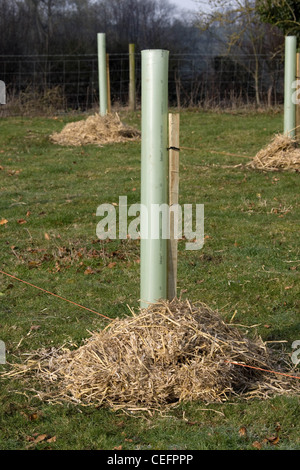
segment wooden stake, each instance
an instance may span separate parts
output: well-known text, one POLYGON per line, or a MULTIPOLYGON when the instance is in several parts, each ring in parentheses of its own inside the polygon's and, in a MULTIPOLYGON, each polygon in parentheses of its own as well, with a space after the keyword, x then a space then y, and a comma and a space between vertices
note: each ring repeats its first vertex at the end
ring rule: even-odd
POLYGON ((106 64, 107 82, 107 111, 109 115, 111 112, 111 99, 110 82, 110 77, 109 60, 109 54, 106 54, 106 64))
POLYGON ((129 107, 131 111, 135 111, 136 107, 136 91, 135 86, 136 88, 135 65, 135 44, 129 44, 129 107))
MULTIPOLYGON (((169 190, 169 207, 175 204, 178 204, 179 198, 179 138, 180 116, 179 114, 170 114, 169 115, 169 190)), ((177 271, 178 249, 178 240, 174 238, 174 228, 175 224, 173 211, 170 215, 170 238, 168 242, 168 299, 173 300, 177 295, 177 271)))
MULTIPOLYGON (((298 142, 299 144, 300 140, 300 105, 298 102, 296 105, 296 139, 298 142)), ((299 82, 300 80, 300 53, 297 53, 296 72, 296 78, 299 82)), ((299 99, 300 86, 299 88, 298 86, 297 93, 297 98, 299 99)))

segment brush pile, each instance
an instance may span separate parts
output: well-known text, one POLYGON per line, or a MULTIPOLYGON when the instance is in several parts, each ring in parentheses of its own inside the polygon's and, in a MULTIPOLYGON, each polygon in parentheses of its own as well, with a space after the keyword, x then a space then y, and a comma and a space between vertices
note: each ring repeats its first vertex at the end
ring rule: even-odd
POLYGON ((35 358, 31 357, 26 364, 15 366, 7 375, 13 376, 29 372, 39 378, 47 391, 39 391, 38 395, 41 399, 56 402, 66 401, 86 405, 104 405, 117 409, 124 409, 132 411, 158 409, 166 405, 175 405, 182 402, 197 400, 208 402, 222 402, 235 395, 247 398, 258 397, 265 398, 271 395, 290 393, 300 394, 300 385, 299 380, 255 369, 246 368, 231 362, 236 362, 263 369, 282 371, 282 367, 260 339, 252 340, 243 337, 237 327, 225 324, 219 315, 202 304, 191 305, 188 301, 174 300, 155 304, 135 315, 115 320, 105 329, 92 335, 82 346, 75 350, 55 350, 39 352, 35 358))
POLYGON ((289 136, 278 134, 273 139, 266 147, 259 151, 252 161, 248 165, 255 169, 267 171, 281 171, 285 170, 296 171, 300 171, 300 148, 297 148, 297 142, 289 136))
POLYGON ((136 140, 140 140, 140 132, 133 128, 124 125, 121 121, 118 114, 109 114, 105 116, 101 116, 98 114, 93 115, 84 120, 67 124, 60 133, 55 133, 50 136, 50 140, 54 143, 64 146, 79 146, 93 144, 100 146, 111 143, 118 143, 136 140))

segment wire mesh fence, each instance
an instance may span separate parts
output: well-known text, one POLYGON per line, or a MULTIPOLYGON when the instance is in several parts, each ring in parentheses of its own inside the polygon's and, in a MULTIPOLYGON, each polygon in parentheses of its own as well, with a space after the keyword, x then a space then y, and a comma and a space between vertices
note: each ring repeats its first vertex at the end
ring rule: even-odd
MULTIPOLYGON (((213 107, 224 107, 248 104, 258 104, 277 105, 283 102, 284 65, 282 59, 271 59, 267 56, 240 55, 235 57, 226 56, 171 54, 169 65, 169 106, 186 107, 190 106, 213 107)), ((96 54, 90 55, 20 56, 0 56, 0 78, 6 85, 8 99, 29 100, 44 100, 60 110, 87 110, 98 104, 99 99, 98 84, 98 59, 96 54)), ((111 100, 113 105, 127 106, 129 97, 129 54, 109 54, 111 100)), ((136 91, 137 103, 140 103, 141 87, 141 55, 136 53, 136 91)))

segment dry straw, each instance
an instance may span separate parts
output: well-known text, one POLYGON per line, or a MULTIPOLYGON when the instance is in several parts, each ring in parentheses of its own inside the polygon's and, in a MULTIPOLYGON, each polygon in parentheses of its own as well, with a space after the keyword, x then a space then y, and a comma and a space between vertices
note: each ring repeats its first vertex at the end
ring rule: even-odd
POLYGON ((266 147, 259 151, 252 161, 248 164, 251 168, 268 171, 281 171, 285 170, 296 171, 300 171, 300 150, 297 146, 297 142, 289 136, 278 134, 273 139, 266 147))
POLYGON ((64 146, 78 146, 92 144, 100 146, 111 143, 117 143, 136 140, 140 140, 140 132, 132 127, 125 126, 121 121, 118 114, 109 114, 105 116, 101 116, 98 114, 93 115, 84 120, 67 124, 60 133, 55 133, 50 136, 50 140, 55 143, 64 146))
POLYGON ((222 402, 233 396, 266 398, 278 394, 300 394, 300 380, 273 374, 260 370, 251 369, 230 363, 233 361, 255 367, 277 371, 287 372, 286 364, 281 360, 259 339, 252 340, 243 336, 238 328, 225 323, 218 314, 202 304, 191 304, 187 301, 175 300, 171 302, 162 301, 143 310, 138 314, 115 320, 105 329, 92 335, 82 346, 74 350, 58 349, 40 351, 28 359, 26 364, 14 366, 10 372, 6 373, 6 377, 22 376, 27 373, 35 375, 41 382, 41 391, 37 392, 40 398, 52 402, 68 402, 86 405, 106 406, 131 411, 161 409, 168 405, 174 406, 181 402, 198 400, 206 402, 222 402))

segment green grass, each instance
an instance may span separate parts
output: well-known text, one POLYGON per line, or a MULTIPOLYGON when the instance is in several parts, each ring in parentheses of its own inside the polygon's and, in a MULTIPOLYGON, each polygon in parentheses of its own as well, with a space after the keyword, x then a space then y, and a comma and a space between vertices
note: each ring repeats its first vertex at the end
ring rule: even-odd
MULTIPOLYGON (((223 113, 184 111, 181 115, 181 146, 198 150, 182 150, 180 157, 180 203, 203 203, 205 207, 205 245, 200 252, 185 251, 184 241, 179 243, 178 288, 184 298, 203 301, 229 321, 234 316, 234 323, 250 326, 242 330, 248 335, 259 334, 266 341, 281 341, 288 352, 292 352, 291 343, 300 339, 299 312, 299 173, 261 173, 236 165, 246 162, 282 128, 282 115, 273 113, 223 113)), ((140 201, 140 143, 115 144, 102 147, 67 148, 52 144, 47 136, 75 118, 70 116, 57 119, 41 118, 7 118, 0 121, 0 220, 8 220, 0 228, 1 258, 0 269, 59 295, 111 317, 128 314, 126 304, 137 308, 139 296, 139 241, 123 241, 99 242, 96 235, 96 209, 100 204, 118 202, 119 195, 127 195, 129 204, 140 201)), ((274 433, 278 422, 281 426, 279 443, 275 446, 267 443, 262 444, 265 449, 300 449, 299 417, 300 413, 299 399, 290 397, 278 397, 265 401, 255 400, 246 403, 236 399, 222 405, 199 403, 183 404, 166 417, 154 416, 144 419, 109 410, 67 405, 55 406, 42 403, 29 392, 23 380, 1 380, 0 397, 0 449, 113 449, 120 446, 124 449, 196 450, 201 449, 254 449, 253 442, 260 442, 274 433), (43 434, 56 439, 35 443, 31 438, 43 434), (239 430, 244 425, 247 429, 247 436, 240 435, 239 430)), ((79 345, 92 331, 103 327, 107 323, 99 317, 0 274, 0 339, 6 342, 8 363, 24 360, 24 355, 41 347, 58 347, 67 342, 79 345)), ((123 112, 122 119, 130 125, 140 126, 140 114, 123 112)), ((8 366, 0 366, 1 372, 8 366)))

